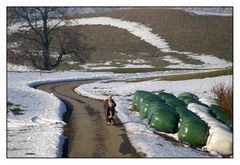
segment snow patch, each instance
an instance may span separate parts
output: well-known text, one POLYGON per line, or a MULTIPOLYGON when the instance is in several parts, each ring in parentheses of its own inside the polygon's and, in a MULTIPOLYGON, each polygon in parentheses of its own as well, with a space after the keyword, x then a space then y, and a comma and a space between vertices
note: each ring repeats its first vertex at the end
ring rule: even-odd
POLYGON ((233 12, 231 7, 210 7, 206 8, 203 7, 199 8, 183 8, 183 10, 189 13, 193 13, 197 15, 203 15, 208 16, 206 15, 222 16, 232 16, 233 14, 233 12))
POLYGON ((138 64, 139 65, 134 64, 125 64, 124 68, 153 68, 153 66, 145 64, 146 65, 142 64, 140 65, 138 64))
POLYGON ((8 63, 7 62, 7 67, 8 67, 7 71, 14 71, 23 72, 30 71, 34 71, 35 69, 29 66, 23 65, 19 65, 8 63))

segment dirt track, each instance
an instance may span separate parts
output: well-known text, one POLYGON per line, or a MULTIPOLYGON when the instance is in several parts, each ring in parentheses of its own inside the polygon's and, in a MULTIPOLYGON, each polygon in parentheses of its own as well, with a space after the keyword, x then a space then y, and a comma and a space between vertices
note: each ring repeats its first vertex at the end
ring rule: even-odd
POLYGON ((123 124, 117 119, 115 126, 110 126, 106 125, 105 119, 105 115, 103 109, 103 103, 100 101, 92 99, 77 95, 73 90, 73 89, 82 84, 89 83, 92 81, 80 81, 76 82, 72 82, 58 83, 40 86, 37 88, 47 92, 52 93, 64 101, 68 109, 68 111, 64 117, 67 124, 65 128, 65 134, 68 138, 65 144, 63 157, 144 157, 144 154, 136 153, 136 151, 131 145, 126 134, 123 124))

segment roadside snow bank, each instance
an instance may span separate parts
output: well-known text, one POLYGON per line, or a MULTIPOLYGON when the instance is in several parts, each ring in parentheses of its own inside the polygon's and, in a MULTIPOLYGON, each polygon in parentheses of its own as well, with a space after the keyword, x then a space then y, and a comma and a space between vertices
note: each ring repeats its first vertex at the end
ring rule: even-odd
POLYGON ((92 79, 110 78, 111 74, 109 73, 98 73, 76 72, 67 72, 45 73, 40 74, 36 72, 24 72, 20 73, 12 72, 8 72, 8 102, 18 105, 24 111, 24 115, 15 115, 11 112, 8 112, 7 117, 7 129, 8 133, 7 156, 10 157, 60 157, 62 154, 62 149, 64 141, 63 131, 63 127, 65 124, 62 120, 63 115, 66 110, 66 108, 63 102, 53 95, 33 88, 31 87, 42 84, 65 81, 92 79))
MULTIPOLYGON (((189 52, 182 52, 175 50, 171 49, 167 41, 157 34, 152 33, 152 29, 143 24, 136 22, 132 22, 119 19, 117 19, 109 17, 94 17, 90 18, 85 18, 75 19, 64 21, 66 22, 56 19, 49 22, 50 26, 58 25, 59 26, 68 26, 89 25, 104 25, 111 26, 127 30, 130 33, 136 36, 150 44, 156 47, 161 51, 167 53, 175 53, 181 55, 186 55, 190 58, 203 61, 205 65, 192 65, 190 66, 186 65, 186 67, 197 68, 223 68, 227 67, 232 66, 232 63, 227 61, 223 59, 218 58, 211 55, 202 55, 196 54, 189 52), (213 61, 213 57, 216 59, 214 60, 213 61)), ((8 31, 9 33, 13 33, 20 29, 22 30, 26 30, 30 29, 25 26, 22 26, 27 24, 25 23, 17 23, 11 26, 8 26, 8 31)), ((180 65, 184 65, 183 61, 180 65)))
MULTIPOLYGON (((188 80, 180 81, 154 81, 136 82, 132 83, 128 82, 114 82, 110 83, 96 82, 95 83, 82 85, 75 89, 77 93, 88 97, 102 100, 106 99, 106 95, 113 95, 115 100, 117 104, 117 115, 124 124, 126 128, 130 141, 137 150, 137 151, 146 153, 150 157, 203 157, 208 156, 207 154, 187 147, 179 146, 179 143, 166 142, 163 138, 154 134, 151 128, 148 127, 148 124, 138 118, 139 113, 128 111, 131 107, 131 103, 132 95, 135 91, 140 89, 142 90, 155 92, 159 91, 164 90, 175 95, 178 95, 183 92, 189 92, 193 93, 202 98, 212 98, 211 90, 212 86, 218 83, 223 82, 231 84, 232 82, 232 76, 223 76, 219 77, 211 78, 188 80)), ((214 152, 213 147, 215 150, 215 143, 207 143, 209 151, 214 152)))

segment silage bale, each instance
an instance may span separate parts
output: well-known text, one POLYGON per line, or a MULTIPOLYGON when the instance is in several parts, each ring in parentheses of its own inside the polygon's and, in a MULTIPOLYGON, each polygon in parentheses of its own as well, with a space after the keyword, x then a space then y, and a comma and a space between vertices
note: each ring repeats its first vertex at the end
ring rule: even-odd
POLYGON ((181 122, 178 133, 178 138, 180 142, 186 143, 192 146, 199 147, 200 147, 204 146, 207 140, 209 134, 208 129, 209 131, 208 125, 203 121, 199 119, 193 118, 189 117, 191 118, 184 118, 181 122))
POLYGON ((182 101, 186 104, 194 103, 198 103, 198 100, 194 99, 196 98, 184 96, 181 96, 177 98, 182 101))
POLYGON ((215 105, 211 105, 209 109, 209 113, 218 120, 226 125, 230 128, 232 129, 233 124, 232 120, 229 116, 224 110, 222 107, 215 105))
POLYGON ((148 115, 148 111, 152 102, 160 102, 164 103, 163 102, 159 96, 154 94, 149 94, 145 96, 142 103, 141 104, 139 108, 140 109, 139 114, 140 112, 140 118, 142 119, 146 119, 148 115))
POLYGON ((161 92, 158 94, 160 98, 164 101, 166 101, 168 99, 173 98, 171 99, 177 98, 172 94, 164 92, 161 92))
POLYGON ((166 104, 167 104, 171 107, 175 109, 177 108, 175 107, 186 107, 186 104, 182 101, 176 98, 170 98, 166 100, 166 104))
POLYGON ((132 108, 133 110, 137 110, 138 112, 138 108, 137 105, 138 107, 139 95, 141 91, 137 90, 137 92, 136 90, 133 96, 132 103, 132 108))
POLYGON ((166 104, 162 101, 159 100, 155 102, 151 102, 150 106, 148 110, 148 117, 147 115, 148 124, 152 123, 151 122, 151 119, 152 115, 155 111, 156 110, 160 107, 163 109, 171 111, 173 109, 171 107, 166 104))
POLYGON ((176 133, 178 130, 179 115, 171 108, 163 108, 166 106, 164 105, 161 106, 161 104, 158 105, 156 104, 153 111, 150 122, 150 126, 158 131, 168 133, 176 133))
POLYGON ((194 94, 193 94, 189 92, 184 92, 180 94, 179 93, 178 97, 188 97, 192 98, 196 100, 199 100, 199 97, 194 94))
POLYGON ((146 99, 148 97, 154 95, 150 92, 144 91, 142 91, 139 96, 138 105, 137 106, 140 112, 140 108, 145 98, 146 99))
POLYGON ((197 115, 186 108, 184 107, 177 107, 176 110, 176 112, 180 115, 180 119, 178 137, 179 141, 189 144, 193 146, 203 146, 206 142, 208 135, 208 127, 206 123, 198 116, 197 115))
POLYGON ((192 119, 201 120, 199 116, 196 115, 196 114, 184 107, 178 107, 177 106, 176 111, 179 115, 180 117, 180 126, 182 122, 182 121, 186 119, 192 119))
POLYGON ((134 94, 132 102, 132 108, 137 111, 139 111, 140 102, 144 101, 143 100, 143 97, 149 94, 151 92, 137 90, 134 94))

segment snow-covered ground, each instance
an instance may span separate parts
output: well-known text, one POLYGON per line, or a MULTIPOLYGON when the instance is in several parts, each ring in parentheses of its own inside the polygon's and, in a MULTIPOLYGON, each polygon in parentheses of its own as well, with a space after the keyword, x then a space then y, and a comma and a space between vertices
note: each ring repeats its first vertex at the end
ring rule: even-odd
POLYGON ((29 66, 22 65, 18 65, 9 63, 7 65, 7 71, 17 71, 21 72, 28 71, 35 71, 35 69, 29 66))
MULTIPOLYGON (((152 29, 143 24, 136 22, 132 22, 125 20, 117 19, 109 17, 91 17, 93 18, 88 18, 74 19, 66 21, 65 22, 57 19, 49 21, 49 24, 53 26, 59 23, 59 26, 65 26, 63 25, 69 26, 90 25, 104 25, 111 26, 127 30, 130 33, 138 37, 148 43, 156 47, 161 51, 167 53, 174 53, 178 54, 182 56, 186 56, 190 58, 202 61, 205 64, 201 65, 191 65, 188 67, 195 68, 216 68, 224 68, 230 66, 232 66, 232 63, 227 61, 223 59, 220 59, 212 55, 200 54, 198 54, 190 52, 183 52, 176 50, 171 49, 171 47, 166 40, 157 34, 152 33, 152 29)), ((27 26, 21 26, 27 23, 17 23, 11 26, 8 26, 8 33, 11 33, 15 32, 20 29, 23 30, 27 30, 29 29, 25 27, 27 26)), ((184 65, 184 63, 179 61, 180 65, 184 65)), ((185 68, 189 66, 187 65, 186 64, 185 68)))
POLYGON ((104 81, 117 80, 121 81, 139 78, 156 76, 173 75, 177 74, 199 72, 197 71, 180 70, 180 71, 153 72, 147 73, 123 74, 115 74, 108 72, 99 72, 99 73, 71 71, 47 73, 31 72, 8 72, 8 102, 19 105, 24 111, 24 115, 18 115, 8 112, 7 124, 8 132, 8 157, 61 157, 64 138, 63 135, 63 127, 65 123, 62 120, 63 113, 66 111, 65 106, 60 100, 53 95, 32 88, 33 86, 46 83, 90 79, 102 80, 93 84, 83 85, 78 88, 83 94, 93 98, 104 99, 103 94, 120 94, 123 96, 114 96, 118 105, 118 116, 126 126, 128 133, 130 139, 136 149, 147 153, 148 156, 167 157, 197 157, 208 156, 187 147, 176 146, 171 143, 166 141, 153 133, 146 125, 138 119, 137 114, 131 114, 128 110, 130 104, 129 100, 130 96, 125 96, 132 93, 137 89, 152 91, 158 91, 164 89, 169 92, 176 94, 182 91, 188 91, 193 92, 202 97, 211 97, 209 90, 212 84, 219 82, 231 81, 229 76, 217 78, 213 78, 204 80, 193 80, 177 82, 153 81, 134 83, 114 82, 116 83, 103 83, 104 81), (164 150, 160 149, 163 143, 164 150))
POLYGON ((138 58, 134 60, 127 60, 128 64, 122 64, 121 62, 111 61, 107 61, 104 63, 88 63, 83 65, 79 65, 85 69, 94 70, 108 69, 125 68, 153 68, 153 66, 148 64, 146 64, 146 63, 150 62, 143 59, 138 58), (114 64, 116 64, 119 66, 114 66, 114 64))
MULTIPOLYGON (((133 94, 136 90, 140 90, 151 91, 155 92, 163 90, 167 92, 172 93, 176 96, 183 92, 190 92, 195 94, 201 98, 209 99, 213 99, 213 94, 212 96, 211 90, 213 86, 219 83, 224 82, 228 85, 232 84, 232 76, 220 76, 222 77, 199 79, 179 81, 161 81, 129 82, 115 82, 109 83, 101 82, 97 82, 90 84, 82 85, 75 89, 76 92, 80 94, 88 97, 102 100, 106 99, 106 95, 113 95, 115 100, 117 104, 118 116, 123 123, 125 124, 128 135, 134 147, 140 152, 144 152, 150 157, 195 157, 193 156, 202 157, 204 156, 199 153, 193 152, 190 148, 186 148, 177 146, 169 142, 167 142, 162 138, 154 134, 149 127, 146 121, 142 122, 138 117, 139 113, 128 111, 131 107, 131 99, 133 94), (161 147, 157 146, 161 143, 161 147)), ((226 151, 231 153, 232 149, 231 147, 232 145, 231 131, 225 126, 219 122, 214 119, 210 114, 206 113, 206 110, 201 111, 197 111, 210 126, 210 133, 209 137, 216 137, 214 138, 209 138, 207 144, 201 149, 207 150, 213 154, 217 151, 219 152, 226 153, 226 151), (221 139, 226 136, 227 141, 225 146, 221 148, 217 147, 219 139, 221 139), (220 133, 223 137, 219 138, 220 133), (216 129, 222 129, 221 131, 216 129), (217 131, 214 131, 215 128, 217 131)), ((194 110, 199 109, 199 107, 193 105, 188 108, 194 110)), ((177 135, 169 135, 175 137, 177 135)), ((222 140, 222 146, 224 143, 222 140)))

